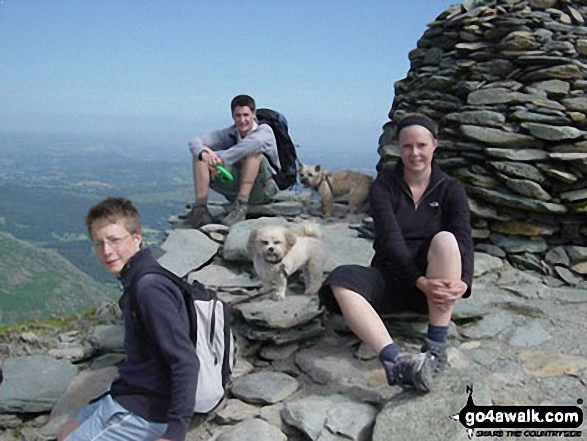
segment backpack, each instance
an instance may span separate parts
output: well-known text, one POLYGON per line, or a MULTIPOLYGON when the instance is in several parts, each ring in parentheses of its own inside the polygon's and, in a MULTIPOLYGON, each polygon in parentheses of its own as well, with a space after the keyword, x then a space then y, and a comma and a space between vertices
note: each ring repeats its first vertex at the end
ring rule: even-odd
MULTIPOLYGON (((146 274, 159 274, 166 277, 178 286, 183 295, 188 314, 190 326, 190 337, 200 364, 200 368, 197 375, 197 386, 194 413, 207 413, 215 409, 225 396, 225 388, 230 380, 236 359, 236 349, 235 340, 230 325, 231 320, 229 308, 223 301, 218 298, 216 293, 196 280, 191 285, 167 269, 157 264, 144 269, 135 279, 131 293, 136 292, 136 285, 141 277, 146 274)), ((130 300, 133 313, 139 320, 135 294, 130 300)))
POLYGON ((259 124, 267 124, 272 128, 276 141, 280 165, 280 168, 275 165, 267 155, 265 155, 274 171, 273 179, 280 190, 284 190, 296 184, 297 180, 297 156, 295 147, 288 133, 288 123, 284 116, 278 112, 267 108, 261 108, 256 111, 257 120, 259 124))

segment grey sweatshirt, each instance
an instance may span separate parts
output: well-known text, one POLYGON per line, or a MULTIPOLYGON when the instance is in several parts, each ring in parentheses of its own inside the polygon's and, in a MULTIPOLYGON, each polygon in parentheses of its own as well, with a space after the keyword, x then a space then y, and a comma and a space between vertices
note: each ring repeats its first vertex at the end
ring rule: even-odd
POLYGON ((225 164, 233 164, 250 155, 260 153, 265 154, 277 168, 281 166, 279 160, 276 141, 273 131, 269 125, 255 123, 252 129, 245 137, 241 137, 236 126, 232 126, 221 130, 214 131, 201 137, 196 137, 191 139, 188 144, 193 157, 197 157, 205 147, 215 151, 225 164))

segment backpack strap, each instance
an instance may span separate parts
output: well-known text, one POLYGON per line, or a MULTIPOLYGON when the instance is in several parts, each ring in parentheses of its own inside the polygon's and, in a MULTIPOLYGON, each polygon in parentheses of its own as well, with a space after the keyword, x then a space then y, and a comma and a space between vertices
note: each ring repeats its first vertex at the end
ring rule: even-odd
POLYGON ((172 281, 178 288, 182 294, 189 321, 190 331, 190 338, 196 345, 197 333, 197 317, 193 307, 190 307, 191 299, 189 293, 187 292, 188 284, 180 277, 158 264, 154 265, 150 265, 134 276, 129 293, 129 299, 133 318, 140 326, 144 328, 144 326, 140 316, 140 309, 138 308, 137 291, 138 281, 144 276, 148 274, 158 274, 163 276, 172 281))

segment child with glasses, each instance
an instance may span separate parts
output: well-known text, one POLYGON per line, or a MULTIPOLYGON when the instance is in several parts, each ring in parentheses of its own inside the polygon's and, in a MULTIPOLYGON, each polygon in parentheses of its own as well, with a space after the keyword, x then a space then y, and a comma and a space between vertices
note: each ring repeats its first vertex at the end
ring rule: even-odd
POLYGON ((107 391, 81 410, 76 419, 65 424, 58 432, 58 440, 77 441, 126 439, 133 440, 184 440, 193 413, 197 377, 193 374, 200 368, 189 334, 189 321, 182 294, 177 286, 166 277, 158 274, 142 274, 140 270, 157 264, 148 248, 142 248, 142 231, 139 213, 129 200, 122 198, 107 198, 91 208, 86 218, 86 223, 98 261, 122 283, 123 293, 119 301, 124 321, 124 349, 127 360, 119 368, 118 376, 107 391), (135 304, 141 319, 139 323, 130 305, 130 298, 137 299, 135 304))

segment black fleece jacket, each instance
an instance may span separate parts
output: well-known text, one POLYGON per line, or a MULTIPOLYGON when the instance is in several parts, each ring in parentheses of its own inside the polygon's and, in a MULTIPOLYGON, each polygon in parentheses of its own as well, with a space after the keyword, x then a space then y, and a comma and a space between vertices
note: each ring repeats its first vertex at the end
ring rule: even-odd
POLYGON ((193 345, 189 337, 189 320, 181 291, 172 281, 160 274, 144 274, 147 268, 158 264, 152 256, 149 249, 143 249, 130 258, 121 272, 120 280, 123 286, 123 294, 119 302, 124 320, 124 349, 127 361, 119 368, 119 377, 112 385, 110 393, 119 404, 131 412, 151 422, 168 423, 168 428, 162 438, 184 441, 188 426, 193 414, 199 364, 193 345), (136 286, 135 296, 137 311, 131 306, 131 289, 136 286))
POLYGON ((413 286, 418 278, 425 275, 416 262, 415 257, 421 247, 429 242, 435 234, 441 231, 451 232, 456 237, 461 255, 462 265, 462 281, 466 283, 468 288, 463 297, 470 297, 472 284, 474 255, 470 221, 470 213, 467 196, 463 186, 455 179, 447 175, 433 162, 430 182, 418 205, 415 204, 409 187, 403 178, 403 165, 401 161, 392 169, 385 169, 375 180, 370 191, 370 203, 374 221, 375 233, 373 266, 382 270, 384 276, 402 280, 413 286))

